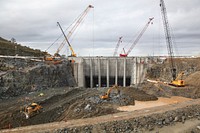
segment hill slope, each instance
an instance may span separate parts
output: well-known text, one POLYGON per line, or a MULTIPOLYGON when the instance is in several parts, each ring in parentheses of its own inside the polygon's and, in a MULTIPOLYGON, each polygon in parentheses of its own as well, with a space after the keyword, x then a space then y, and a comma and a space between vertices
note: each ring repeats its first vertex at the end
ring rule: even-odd
POLYGON ((17 55, 22 56, 43 56, 47 53, 41 51, 37 49, 32 49, 28 47, 24 46, 20 46, 22 45, 16 43, 12 43, 12 42, 5 39, 1 37, 0 38, 0 55, 6 55, 13 56, 17 55))

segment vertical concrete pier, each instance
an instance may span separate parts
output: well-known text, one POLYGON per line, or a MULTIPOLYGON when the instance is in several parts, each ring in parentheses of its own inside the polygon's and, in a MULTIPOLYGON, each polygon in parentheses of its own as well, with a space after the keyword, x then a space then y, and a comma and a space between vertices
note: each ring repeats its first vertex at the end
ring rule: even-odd
POLYGON ((147 64, 148 60, 147 58, 135 57, 128 57, 124 58, 116 57, 69 57, 70 60, 75 60, 75 64, 72 64, 73 69, 74 77, 79 87, 85 87, 89 88, 98 87, 109 87, 115 84, 126 87, 124 86, 136 85, 142 82, 143 82, 146 71, 147 64))

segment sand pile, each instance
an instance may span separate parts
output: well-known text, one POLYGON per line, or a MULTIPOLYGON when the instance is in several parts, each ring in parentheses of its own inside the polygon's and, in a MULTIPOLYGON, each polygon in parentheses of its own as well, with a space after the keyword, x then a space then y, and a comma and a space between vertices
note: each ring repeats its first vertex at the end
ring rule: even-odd
POLYGON ((187 77, 186 76, 185 83, 190 86, 200 87, 200 71, 198 71, 192 74, 187 77))

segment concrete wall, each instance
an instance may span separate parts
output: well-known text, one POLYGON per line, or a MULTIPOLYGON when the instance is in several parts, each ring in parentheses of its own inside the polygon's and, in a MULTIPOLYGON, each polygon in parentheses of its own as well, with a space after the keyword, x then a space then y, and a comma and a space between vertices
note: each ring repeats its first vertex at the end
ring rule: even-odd
POLYGON ((148 59, 147 58, 137 57, 128 57, 124 58, 116 57, 69 57, 69 60, 73 60, 76 62, 72 63, 74 75, 76 81, 79 87, 92 87, 90 88, 97 87, 108 87, 116 84, 126 87, 124 86, 136 85, 139 83, 143 82, 144 78, 146 72, 148 59))

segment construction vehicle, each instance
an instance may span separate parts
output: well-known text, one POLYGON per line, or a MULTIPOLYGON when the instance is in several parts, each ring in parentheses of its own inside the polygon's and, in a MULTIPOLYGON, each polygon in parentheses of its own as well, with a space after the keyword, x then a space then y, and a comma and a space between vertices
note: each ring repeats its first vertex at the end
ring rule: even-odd
MULTIPOLYGON (((72 56, 75 57, 76 57, 76 55, 71 45, 68 40, 68 39, 63 30, 59 22, 57 22, 57 23, 63 34, 65 38, 65 39, 69 46, 71 51, 72 51, 72 56)), ((58 54, 60 50, 55 53, 58 55, 60 54, 58 54)))
POLYGON ((117 53, 120 43, 122 43, 122 37, 123 36, 119 37, 119 39, 115 48, 115 50, 113 56, 116 56, 117 54, 117 53))
POLYGON ((125 51, 123 47, 124 53, 125 54, 120 54, 120 57, 127 57, 135 46, 138 42, 146 30, 150 24, 150 23, 153 24, 151 21, 155 18, 151 17, 153 18, 149 18, 149 20, 138 36, 129 49, 127 53, 125 51))
POLYGON ((74 32, 78 27, 83 20, 84 18, 87 14, 91 8, 95 8, 91 5, 89 5, 80 16, 77 20, 73 27, 71 29, 68 34, 65 38, 65 40, 64 39, 63 41, 57 50, 55 54, 58 54, 64 46, 65 45, 65 41, 68 43, 69 47, 71 51, 71 55, 72 57, 76 57, 76 55, 72 47, 67 41, 66 38, 69 39, 74 32))
POLYGON ((172 39, 170 31, 170 28, 167 16, 167 13, 165 5, 164 0, 160 0, 160 4, 162 16, 164 28, 166 40, 168 52, 169 58, 170 63, 171 67, 172 80, 170 84, 169 82, 169 84, 174 86, 181 87, 185 86, 185 84, 184 80, 180 79, 179 78, 183 76, 184 73, 182 71, 176 78, 176 73, 177 75, 175 65, 173 58, 174 59, 173 47, 172 43, 172 39))
MULTIPOLYGON (((61 30, 63 35, 64 35, 65 39, 63 40, 61 44, 58 48, 54 55, 52 56, 47 56, 45 57, 45 61, 52 61, 56 62, 53 64, 58 64, 62 61, 59 61, 60 56, 61 57, 59 53, 61 51, 65 44, 66 41, 71 51, 71 55, 72 57, 76 57, 76 54, 73 49, 68 39, 70 39, 71 36, 78 27, 83 20, 84 18, 87 14, 91 8, 95 8, 91 5, 89 5, 84 11, 78 18, 79 19, 75 19, 77 20, 67 35, 67 36, 65 35, 63 30, 61 30)), ((60 28, 61 29, 62 29, 59 23, 57 21, 57 23, 60 28)))
POLYGON ((104 100, 110 98, 110 94, 113 89, 116 89, 118 94, 120 94, 120 91, 118 86, 116 85, 113 86, 107 90, 107 92, 103 95, 100 96, 100 98, 104 100))
POLYGON ((23 110, 20 111, 25 114, 26 118, 27 119, 34 115, 39 113, 41 111, 42 107, 43 106, 41 106, 36 103, 32 103, 29 105, 24 107, 23 110))
POLYGON ((184 72, 180 72, 176 78, 175 80, 174 80, 170 83, 168 84, 179 87, 184 87, 185 85, 185 81, 183 79, 184 72))

